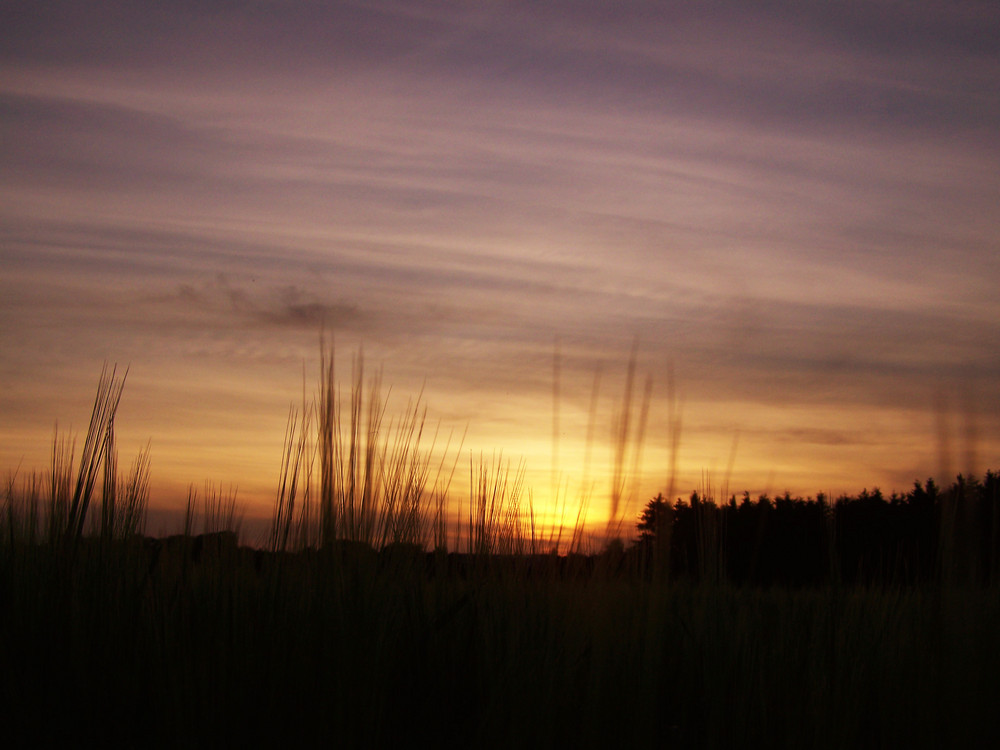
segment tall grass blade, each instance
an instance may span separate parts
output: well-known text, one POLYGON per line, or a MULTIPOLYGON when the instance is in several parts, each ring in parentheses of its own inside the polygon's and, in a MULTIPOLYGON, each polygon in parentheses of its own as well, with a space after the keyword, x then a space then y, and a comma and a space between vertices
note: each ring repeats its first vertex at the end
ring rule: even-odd
POLYGON ((108 445, 107 435, 113 424, 115 415, 122 393, 127 372, 120 379, 116 378, 116 366, 109 375, 106 365, 101 374, 81 457, 78 475, 69 512, 67 531, 72 541, 76 541, 82 536, 84 525, 98 474, 102 467, 108 445))

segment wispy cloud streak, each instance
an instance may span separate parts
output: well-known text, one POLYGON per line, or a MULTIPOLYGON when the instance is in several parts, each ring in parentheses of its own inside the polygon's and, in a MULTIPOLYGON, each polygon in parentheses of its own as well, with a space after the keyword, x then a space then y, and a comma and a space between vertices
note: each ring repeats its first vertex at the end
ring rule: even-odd
MULTIPOLYGON (((982 461, 1000 461, 995 383, 1000 375, 1000 304, 997 300, 1000 176, 1000 13, 990 3, 577 3, 386 3, 110 3, 83 11, 75 2, 11 6, 0 14, 0 122, 5 147, 0 151, 0 335, 5 383, 0 459, 16 465, 24 442, 43 447, 52 419, 88 388, 103 359, 128 359, 148 401, 143 408, 169 445, 195 423, 170 416, 199 410, 259 464, 264 437, 247 438, 247 413, 268 413, 260 424, 281 422, 289 398, 299 398, 302 361, 314 358, 320 327, 386 361, 403 388, 423 386, 446 417, 487 425, 471 437, 491 448, 537 453, 538 415, 551 408, 550 366, 555 338, 563 342, 565 395, 586 404, 595 367, 614 368, 637 338, 642 365, 658 375, 673 361, 687 400, 686 471, 695 478, 712 455, 725 455, 736 428, 760 443, 742 467, 750 481, 825 482, 836 471, 876 474, 869 482, 896 480, 928 456, 910 440, 938 390, 977 394, 982 461), (875 423, 902 453, 862 465, 847 446, 868 445, 875 423), (809 451, 811 444, 838 447, 843 459, 809 451)), ((192 465, 177 454, 166 459, 174 475, 192 465)), ((659 461, 654 433, 648 460, 659 461)))

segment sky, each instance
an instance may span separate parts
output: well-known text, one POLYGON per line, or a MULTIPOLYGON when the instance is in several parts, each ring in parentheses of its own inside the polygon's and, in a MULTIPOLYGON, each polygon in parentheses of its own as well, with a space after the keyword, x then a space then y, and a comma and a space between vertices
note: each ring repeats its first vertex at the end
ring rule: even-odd
POLYGON ((334 341, 339 377, 349 383, 352 357, 362 350, 368 373, 381 369, 391 415, 419 396, 435 429, 459 443, 456 494, 478 456, 521 464, 538 514, 551 514, 555 486, 566 497, 588 496, 592 523, 605 522, 620 415, 630 414, 627 519, 657 492, 837 494, 874 487, 905 492, 916 479, 1000 468, 1000 209, 1000 7, 991 2, 305 2, 2 2, 0 28, 0 471, 46 470, 55 430, 82 438, 103 364, 129 368, 116 426, 122 465, 149 443, 152 505, 164 518, 183 505, 188 486, 235 487, 247 518, 268 517, 275 497, 288 412, 317 390, 321 332, 334 341), (631 405, 625 405, 631 352, 636 366, 631 405))

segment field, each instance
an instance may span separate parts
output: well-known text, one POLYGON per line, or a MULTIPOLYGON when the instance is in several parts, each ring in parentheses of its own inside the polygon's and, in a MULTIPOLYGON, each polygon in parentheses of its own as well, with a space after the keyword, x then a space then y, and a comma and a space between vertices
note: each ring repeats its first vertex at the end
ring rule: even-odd
POLYGON ((416 410, 391 431, 383 430, 377 389, 365 398, 360 373, 343 415, 328 379, 315 416, 291 421, 270 542, 263 550, 239 547, 225 497, 191 503, 184 534, 156 540, 142 535, 147 492, 144 456, 119 475, 113 437, 114 412, 124 384, 112 374, 101 378, 90 428, 78 463, 57 439, 50 473, 9 478, 0 530, 0 704, 7 747, 97 741, 104 745, 161 747, 306 745, 390 747, 424 742, 444 747, 980 747, 1000 738, 993 714, 1000 694, 1000 592, 994 583, 961 575, 942 554, 930 580, 783 586, 738 585, 725 575, 680 575, 648 548, 613 546, 595 553, 542 554, 519 499, 517 479, 495 465, 482 464, 470 496, 464 534, 448 543, 439 498, 449 467, 436 470, 414 450, 422 419, 416 410), (305 470, 318 454, 318 478, 305 470))

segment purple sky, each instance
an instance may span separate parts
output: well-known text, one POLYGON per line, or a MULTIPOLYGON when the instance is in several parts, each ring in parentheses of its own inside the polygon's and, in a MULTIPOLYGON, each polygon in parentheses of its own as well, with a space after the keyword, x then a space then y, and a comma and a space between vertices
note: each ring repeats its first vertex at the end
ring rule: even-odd
POLYGON ((464 449, 524 458, 536 502, 545 504, 551 484, 554 351, 561 355, 559 471, 578 482, 594 372, 602 372, 594 461, 604 455, 633 340, 638 342, 640 372, 653 376, 653 399, 635 503, 667 486, 666 371, 673 366, 682 412, 678 492, 721 481, 731 460, 731 490, 804 493, 902 489, 931 473, 1000 467, 1000 247, 1000 7, 991 2, 800 2, 782 3, 107 2, 0 3, 0 467, 45 468, 55 422, 81 433, 104 360, 131 366, 118 423, 123 462, 150 439, 154 503, 173 508, 189 483, 234 483, 251 514, 266 514, 276 485, 287 409, 315 379, 320 324, 335 333, 345 379, 358 344, 403 405, 423 387, 431 418, 448 430, 469 430, 464 449))

